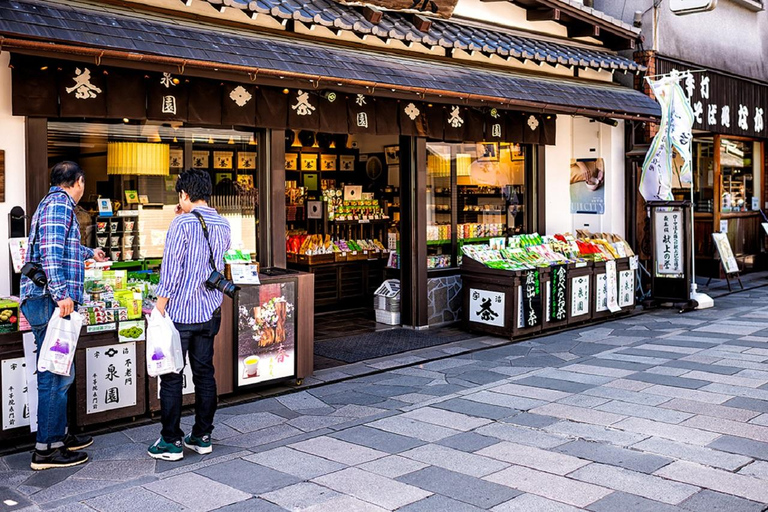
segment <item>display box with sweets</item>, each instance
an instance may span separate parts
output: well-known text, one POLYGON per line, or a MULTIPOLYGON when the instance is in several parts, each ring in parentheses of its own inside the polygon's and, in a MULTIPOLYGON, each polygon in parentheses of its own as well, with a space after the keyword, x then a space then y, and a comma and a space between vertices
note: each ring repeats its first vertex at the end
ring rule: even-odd
POLYGON ((0 299, 0 333, 7 333, 19 331, 19 304, 17 301, 10 299, 0 299))
POLYGON ((143 299, 141 293, 137 293, 132 290, 120 290, 115 292, 114 297, 118 306, 127 310, 127 319, 131 320, 136 319, 140 319, 142 315, 142 305, 143 299))

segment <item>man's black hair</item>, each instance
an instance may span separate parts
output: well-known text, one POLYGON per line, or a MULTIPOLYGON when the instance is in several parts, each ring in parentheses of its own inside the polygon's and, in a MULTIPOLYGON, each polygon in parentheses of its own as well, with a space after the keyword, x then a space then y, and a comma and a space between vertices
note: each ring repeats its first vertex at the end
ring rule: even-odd
POLYGON ((63 161, 54 165, 51 170, 50 180, 51 186, 72 187, 80 178, 85 176, 85 172, 80 167, 77 163, 70 161, 63 161))
POLYGON ((213 187, 210 175, 207 171, 200 169, 188 169, 179 174, 175 189, 177 193, 186 192, 189 196, 191 202, 203 200, 207 202, 211 198, 213 187))

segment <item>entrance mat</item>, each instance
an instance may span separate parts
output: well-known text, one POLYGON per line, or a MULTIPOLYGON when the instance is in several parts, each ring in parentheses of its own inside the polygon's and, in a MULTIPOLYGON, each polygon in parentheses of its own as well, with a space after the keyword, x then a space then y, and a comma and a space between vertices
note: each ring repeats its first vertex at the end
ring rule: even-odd
POLYGON ((477 337, 471 334, 449 330, 442 331, 438 329, 422 331, 399 328, 316 342, 314 346, 315 355, 346 362, 351 363, 387 356, 418 349, 450 343, 477 337))

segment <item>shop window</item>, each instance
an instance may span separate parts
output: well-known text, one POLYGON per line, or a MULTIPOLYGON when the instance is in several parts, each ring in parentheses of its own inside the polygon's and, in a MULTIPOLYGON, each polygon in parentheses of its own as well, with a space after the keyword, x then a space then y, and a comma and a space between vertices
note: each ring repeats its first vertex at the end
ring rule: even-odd
POLYGON ((77 210, 83 243, 91 247, 103 247, 112 260, 126 262, 125 267, 138 267, 162 256, 167 230, 174 216, 178 198, 175 188, 177 175, 184 169, 199 168, 209 172, 214 186, 209 204, 228 220, 232 229, 232 248, 248 251, 255 260, 258 250, 256 227, 258 217, 257 162, 257 141, 254 132, 221 129, 197 128, 148 122, 140 124, 124 122, 109 124, 58 122, 48 122, 48 150, 49 166, 64 160, 76 161, 86 171, 86 190, 77 210))
POLYGON ((428 269, 452 268, 460 265, 461 245, 476 243, 488 243, 492 238, 528 232, 528 213, 526 209, 526 183, 531 172, 526 147, 517 144, 489 142, 467 143, 430 143, 427 147, 427 225, 428 269))
MULTIPOLYGON (((696 212, 712 213, 715 207, 714 190, 715 169, 714 146, 712 138, 705 138, 701 139, 695 139, 692 147, 693 151, 692 172, 693 176, 694 208, 696 212)), ((689 193, 687 189, 676 189, 675 192, 676 199, 683 200, 690 199, 689 193)))
POLYGON ((720 164, 722 185, 721 208, 722 213, 734 212, 755 211, 760 208, 759 199, 759 186, 756 182, 753 164, 753 142, 747 142, 737 141, 720 138, 720 164))

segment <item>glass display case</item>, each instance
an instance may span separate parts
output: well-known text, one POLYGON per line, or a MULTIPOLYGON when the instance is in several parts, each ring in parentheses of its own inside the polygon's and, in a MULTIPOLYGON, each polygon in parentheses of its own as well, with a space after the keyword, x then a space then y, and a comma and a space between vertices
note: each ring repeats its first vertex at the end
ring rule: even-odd
POLYGON ((720 142, 720 162, 722 186, 721 207, 723 213, 751 211, 759 209, 759 201, 754 201, 756 188, 753 170, 753 143, 738 141, 722 138, 720 142))

